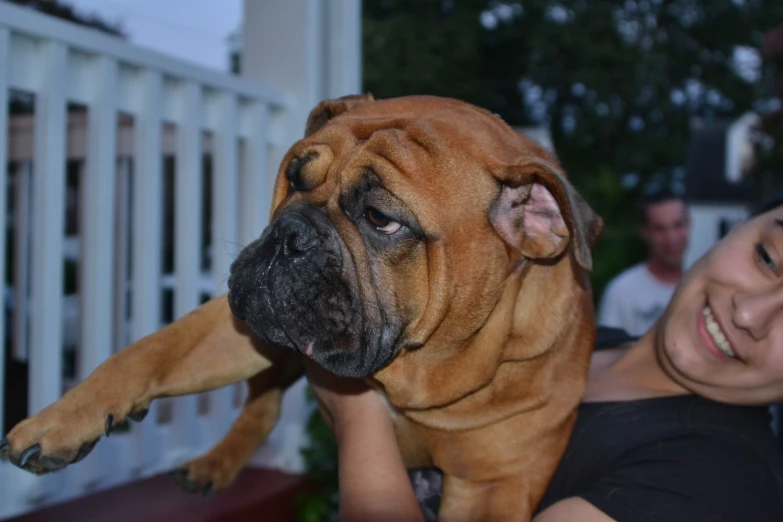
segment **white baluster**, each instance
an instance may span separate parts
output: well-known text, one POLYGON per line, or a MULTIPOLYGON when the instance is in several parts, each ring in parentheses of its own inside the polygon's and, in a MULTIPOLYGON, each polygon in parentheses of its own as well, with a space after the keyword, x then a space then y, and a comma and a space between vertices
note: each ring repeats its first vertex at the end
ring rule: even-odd
MULTIPOLYGON (((40 62, 40 78, 35 101, 34 158, 32 186, 32 249, 30 335, 29 358, 29 413, 33 415, 60 398, 62 391, 62 302, 65 178, 66 100, 63 85, 67 80, 67 48, 59 42, 48 41, 41 44, 37 58, 40 62)), ((46 480, 38 479, 28 491, 30 500, 39 501, 45 494, 54 492, 55 476, 46 480)))
MULTIPOLYGON (((158 330, 161 325, 161 289, 163 184, 162 179, 162 111, 163 89, 161 74, 156 71, 145 70, 133 87, 135 91, 134 150, 132 171, 131 298, 130 341, 134 342, 158 330)), ((141 472, 160 460, 162 440, 156 423, 158 403, 153 401, 146 419, 134 429, 136 456, 136 472, 141 472)))
POLYGON ((232 93, 224 92, 219 95, 220 120, 215 136, 214 166, 212 176, 212 191, 213 211, 212 234, 212 265, 214 296, 227 292, 227 280, 231 263, 238 253, 238 207, 239 187, 237 130, 239 122, 236 96, 232 93))
MULTIPOLYGON (((200 302, 200 273, 202 253, 202 190, 203 180, 202 157, 202 138, 203 112, 201 86, 195 82, 184 82, 178 95, 177 147, 175 181, 175 239, 174 262, 175 275, 174 318, 178 319, 196 308, 200 302)), ((186 396, 174 399, 172 423, 174 441, 184 458, 198 447, 197 396, 186 396)), ((174 463, 182 458, 174 456, 174 463)))
MULTIPOLYGON (((212 204, 213 208, 212 231, 212 261, 213 295, 220 295, 228 290, 227 283, 230 267, 239 250, 238 240, 239 218, 238 200, 239 196, 239 178, 238 143, 237 138, 239 115, 236 95, 230 92, 221 92, 217 97, 219 118, 217 128, 214 134, 214 157, 212 179, 212 204)), ((225 387, 210 393, 209 400, 209 424, 208 445, 215 444, 227 430, 234 417, 232 407, 232 387, 225 387)))
MULTIPOLYGON (((95 370, 97 366, 110 356, 112 345, 112 321, 113 260, 114 191, 116 171, 116 133, 117 127, 116 94, 117 64, 113 59, 103 56, 94 59, 93 67, 85 71, 87 82, 93 89, 89 96, 86 142, 86 162, 81 187, 81 198, 79 204, 81 212, 80 270, 79 287, 81 332, 80 336, 78 378, 82 380, 95 370)), ((106 442, 98 445, 91 456, 80 469, 81 484, 93 484, 99 481, 112 463, 108 446, 106 442)))
POLYGON ((117 66, 115 61, 107 57, 99 57, 96 61, 90 84, 94 86, 88 116, 86 169, 82 185, 82 198, 80 204, 82 210, 81 249, 82 277, 80 277, 81 319, 82 331, 79 364, 79 378, 83 379, 111 354, 113 306, 112 294, 113 282, 113 237, 116 164, 116 143, 117 115, 115 101, 117 66))
POLYGON ((130 209, 131 179, 131 159, 127 157, 118 157, 115 176, 116 183, 113 198, 116 216, 113 239, 115 268, 113 278, 113 327, 112 353, 124 348, 129 344, 130 340, 128 320, 129 261, 130 245, 130 225, 131 213, 130 209))
MULTIPOLYGON (((6 83, 8 76, 10 35, 7 28, 0 26, 0 166, 4 169, 7 163, 8 137, 7 133, 8 123, 8 87, 6 83)), ((0 440, 4 437, 8 428, 4 426, 5 382, 5 357, 0 357, 0 440)), ((6 213, 5 204, 6 200, 5 195, 8 180, 4 170, 0 175, 0 223, 0 230, 5 235, 5 219, 6 213)), ((0 519, 4 516, 2 505, 10 504, 11 499, 7 498, 9 488, 6 484, 6 472, 7 464, 0 464, 0 519)), ((5 343, 5 300, 7 289, 3 278, 2 296, 3 312, 0 322, 0 341, 5 343)), ((4 265, 5 257, 4 241, 0 249, 0 266, 4 265)), ((4 267, 0 274, 5 274, 4 267)))
MULTIPOLYGON (((4 168, 0 175, 0 233, 5 239, 6 221, 6 195, 8 180, 6 172, 8 144, 8 87, 6 83, 8 76, 10 35, 7 28, 0 26, 0 168, 4 168)), ((2 314, 0 314, 0 341, 5 345, 6 317, 5 311, 7 287, 5 281, 5 240, 0 242, 0 275, 2 275, 2 292, 0 296, 0 302, 2 302, 2 314)), ((0 439, 5 435, 6 429, 4 424, 5 380, 5 357, 0 357, 0 439)), ((0 490, 2 490, 2 476, 0 472, 0 490)))
POLYGON ((273 188, 275 171, 269 172, 269 139, 268 134, 269 108, 267 104, 260 101, 255 101, 246 108, 247 133, 244 149, 244 163, 240 183, 240 204, 241 214, 240 221, 241 225, 239 239, 241 245, 245 246, 259 237, 268 220, 268 216, 273 188))
POLYGON ((42 82, 36 95, 35 112, 35 136, 32 193, 33 222, 31 290, 32 306, 30 336, 30 392, 29 413, 34 414, 59 398, 62 390, 62 301, 65 176, 66 100, 62 87, 67 73, 67 49, 55 40, 44 43, 40 54, 42 82))

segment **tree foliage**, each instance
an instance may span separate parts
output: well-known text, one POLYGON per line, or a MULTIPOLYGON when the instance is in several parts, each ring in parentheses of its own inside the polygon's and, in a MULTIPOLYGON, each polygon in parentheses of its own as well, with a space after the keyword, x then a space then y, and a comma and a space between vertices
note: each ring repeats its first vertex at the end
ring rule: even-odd
POLYGON ((72 4, 62 0, 3 0, 11 3, 30 8, 48 15, 65 20, 115 36, 122 37, 126 36, 121 24, 117 22, 111 22, 104 19, 93 13, 82 13, 76 10, 72 4))
POLYGON ((364 87, 378 98, 420 93, 458 97, 496 112, 512 125, 546 125, 550 129, 558 156, 572 180, 608 223, 598 252, 593 284, 597 297, 610 277, 645 254, 635 235, 631 206, 642 190, 651 184, 678 184, 682 179, 691 123, 696 119, 707 121, 735 117, 756 108, 762 95, 753 62, 766 30, 783 22, 783 4, 776 0, 594 0, 501 2, 485 0, 366 0, 364 4, 364 87))

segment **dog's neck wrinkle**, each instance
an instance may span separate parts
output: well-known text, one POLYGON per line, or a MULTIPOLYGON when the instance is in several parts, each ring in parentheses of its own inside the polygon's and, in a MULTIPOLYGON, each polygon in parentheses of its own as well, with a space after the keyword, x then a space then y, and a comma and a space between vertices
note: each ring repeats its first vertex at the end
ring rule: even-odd
POLYGON ((570 311, 577 310, 575 301, 579 296, 574 292, 551 292, 555 281, 570 288, 578 288, 573 282, 575 278, 575 271, 569 256, 565 257, 555 265, 545 266, 531 263, 525 274, 514 308, 514 318, 510 336, 504 354, 504 361, 525 361, 541 356, 560 341, 576 318, 570 311), (555 323, 557 327, 547 329, 542 335, 541 325, 553 324, 549 320, 556 317, 555 323), (541 296, 546 295, 548 299, 531 299, 531 296, 541 296))
POLYGON ((499 340, 490 318, 484 328, 460 350, 461 357, 452 357, 447 363, 454 364, 460 378, 456 384, 439 389, 432 389, 433 375, 452 373, 447 370, 417 367, 418 373, 403 381, 409 401, 398 400, 406 397, 393 388, 385 387, 390 400, 402 414, 419 424, 439 429, 462 430, 473 429, 543 407, 553 401, 554 390, 572 400, 583 393, 583 383, 577 379, 553 385, 559 375, 574 375, 574 371, 562 370, 568 366, 586 367, 590 350, 582 348, 594 342, 581 325, 586 324, 583 311, 590 298, 587 292, 563 292, 559 299, 531 300, 544 305, 537 313, 529 313, 530 295, 551 295, 553 280, 569 288, 580 288, 572 283, 575 276, 569 258, 549 267, 530 263, 511 303, 502 298, 492 315, 500 314, 503 308, 514 315, 499 340), (474 350, 493 351, 493 364, 483 368, 475 362, 474 350), (410 391, 426 390, 411 397, 410 391))
MULTIPOLYGON (((400 409, 421 410, 444 407, 457 401, 485 386, 491 381, 503 359, 503 348, 510 334, 515 301, 519 293, 523 271, 516 270, 507 279, 502 295, 481 328, 458 346, 439 345, 437 333, 432 335, 428 344, 395 360, 390 366, 374 376, 385 388, 391 402, 400 409), (453 375, 459 375, 461 379, 453 379, 453 375), (482 356, 476 357, 479 352, 482 356)), ((449 332, 438 332, 445 335, 449 332)))
POLYGON ((450 288, 448 257, 444 246, 440 241, 427 245, 427 263, 429 267, 440 267, 437 271, 430 269, 428 275, 429 282, 428 301, 425 306, 425 313, 411 330, 411 332, 407 337, 406 343, 417 349, 423 347, 442 323, 448 312, 453 295, 445 296, 437 289, 442 288, 450 288))

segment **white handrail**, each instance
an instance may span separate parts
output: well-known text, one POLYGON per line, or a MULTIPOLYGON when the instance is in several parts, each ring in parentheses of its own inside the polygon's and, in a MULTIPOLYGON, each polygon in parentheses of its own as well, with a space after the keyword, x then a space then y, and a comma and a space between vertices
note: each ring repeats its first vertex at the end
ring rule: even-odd
POLYGON ((119 38, 110 36, 93 29, 83 27, 48 16, 42 15, 30 9, 19 7, 3 2, 0 6, 0 24, 36 39, 56 41, 71 48, 93 54, 99 54, 112 57, 119 62, 129 63, 141 68, 154 70, 178 78, 197 81, 206 87, 221 90, 227 90, 252 99, 262 99, 274 106, 283 106, 285 97, 275 89, 249 82, 239 77, 222 73, 153 51, 131 45, 119 38))

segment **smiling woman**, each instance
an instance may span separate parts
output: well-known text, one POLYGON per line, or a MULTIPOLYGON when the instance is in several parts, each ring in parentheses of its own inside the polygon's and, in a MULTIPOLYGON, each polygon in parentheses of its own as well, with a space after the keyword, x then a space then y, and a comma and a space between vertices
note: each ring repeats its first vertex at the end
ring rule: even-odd
POLYGON ((783 519, 783 460, 770 426, 767 404, 783 401, 783 197, 766 204, 749 219, 741 223, 699 260, 680 282, 665 313, 647 333, 628 348, 602 350, 594 353, 586 397, 568 450, 541 506, 542 510, 536 521, 551 522, 576 519, 590 521, 690 520, 695 521, 732 520, 770 521, 783 519))

